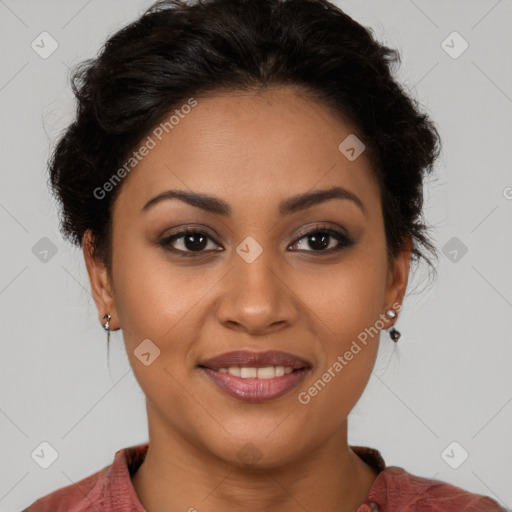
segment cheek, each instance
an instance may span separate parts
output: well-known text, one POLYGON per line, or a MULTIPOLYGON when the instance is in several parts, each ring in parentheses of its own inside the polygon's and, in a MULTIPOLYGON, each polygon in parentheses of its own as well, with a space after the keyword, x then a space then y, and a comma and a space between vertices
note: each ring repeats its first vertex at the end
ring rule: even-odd
POLYGON ((178 316, 187 305, 183 303, 181 290, 176 282, 157 259, 158 249, 146 247, 124 238, 119 244, 114 246, 113 259, 113 272, 116 308, 127 349, 133 350, 145 339, 153 340, 160 347, 164 327, 168 330, 174 323, 173 319, 178 316))
POLYGON ((291 287, 308 309, 314 312, 322 333, 329 338, 342 344, 346 343, 350 338, 355 337, 366 328, 374 325, 380 314, 385 294, 386 271, 385 266, 385 252, 376 250, 365 249, 357 247, 338 264, 334 265, 305 268, 301 269, 291 287))
POLYGON ((155 249, 136 250, 132 244, 129 253, 123 253, 123 248, 119 246, 119 253, 124 255, 114 259, 113 266, 116 308, 123 334, 126 351, 137 382, 150 402, 157 402, 165 397, 165 403, 172 404, 174 408, 185 407, 180 391, 186 375, 186 369, 183 364, 188 350, 189 337, 184 334, 185 318, 199 300, 200 289, 195 292, 187 290, 187 284, 181 274, 168 265, 162 263, 162 258, 154 257, 159 251, 155 249))
POLYGON ((363 392, 370 377, 378 351, 380 332, 383 326, 381 319, 385 288, 386 273, 385 247, 376 245, 359 250, 338 265, 316 272, 314 276, 303 272, 300 293, 310 310, 315 314, 309 316, 316 324, 314 328, 322 344, 322 357, 314 380, 303 389, 306 393, 302 402, 310 402, 314 408, 318 408, 318 418, 325 414, 335 421, 349 413, 363 392))
POLYGON ((113 256, 113 271, 116 308, 129 357, 134 358, 133 352, 143 340, 150 339, 160 350, 160 357, 155 361, 162 365, 179 363, 181 368, 192 343, 198 336, 196 330, 200 328, 201 322, 197 319, 203 310, 205 297, 218 281, 219 276, 213 272, 208 273, 198 266, 192 269, 177 264, 167 257, 163 250, 149 245, 137 245, 137 242, 125 243, 117 246, 113 256))
POLYGON ((354 407, 361 397, 371 376, 378 350, 379 337, 378 333, 365 344, 356 338, 361 326, 362 316, 358 319, 354 318, 347 321, 340 320, 334 327, 337 336, 323 341, 324 359, 312 377, 299 391, 297 398, 297 413, 304 423, 308 425, 310 431, 314 431, 319 438, 329 435, 345 421, 354 407))

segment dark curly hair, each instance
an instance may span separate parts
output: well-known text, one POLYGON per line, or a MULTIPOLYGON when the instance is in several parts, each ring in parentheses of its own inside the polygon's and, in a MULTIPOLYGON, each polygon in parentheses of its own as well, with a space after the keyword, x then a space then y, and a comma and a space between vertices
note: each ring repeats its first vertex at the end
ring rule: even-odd
POLYGON ((435 266, 423 249, 437 259, 436 249, 427 235, 428 228, 422 221, 423 181, 440 152, 439 135, 433 123, 392 77, 393 66, 400 61, 400 53, 377 42, 370 30, 360 25, 336 6, 324 0, 165 0, 156 3, 136 20, 109 38, 97 57, 80 63, 72 75, 72 88, 78 102, 76 117, 54 147, 49 163, 49 183, 62 209, 60 229, 65 238, 80 246, 86 229, 92 231, 94 255, 104 262, 111 276, 112 205, 123 184, 101 199, 93 192, 104 185, 123 164, 147 134, 175 109, 192 97, 205 96, 212 92, 264 90, 272 86, 295 86, 355 127, 363 140, 380 188, 389 261, 396 257, 408 237, 412 239, 411 257, 414 263, 423 257, 435 273, 435 266))

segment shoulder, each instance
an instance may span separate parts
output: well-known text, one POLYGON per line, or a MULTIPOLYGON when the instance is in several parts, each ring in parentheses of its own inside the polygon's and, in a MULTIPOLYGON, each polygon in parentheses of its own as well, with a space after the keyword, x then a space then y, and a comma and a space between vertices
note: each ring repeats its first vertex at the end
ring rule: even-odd
POLYGON ((131 475, 142 462, 148 449, 148 442, 119 449, 115 454, 113 463, 78 482, 59 489, 39 499, 22 512, 91 512, 101 510, 107 511, 124 510, 131 510, 144 511, 139 501, 131 482, 131 475))
POLYGON ((419 510, 433 512, 456 511, 473 512, 505 512, 504 508, 493 499, 488 496, 472 493, 452 484, 438 480, 430 479, 409 473, 403 468, 392 466, 387 468, 379 474, 371 491, 372 497, 381 507, 383 511, 399 509, 404 512, 411 512, 419 510))
POLYGON ((96 498, 99 494, 99 490, 110 466, 107 466, 101 470, 77 482, 56 490, 45 496, 40 498, 22 511, 25 512, 84 512, 90 510, 90 507, 94 507, 96 498))

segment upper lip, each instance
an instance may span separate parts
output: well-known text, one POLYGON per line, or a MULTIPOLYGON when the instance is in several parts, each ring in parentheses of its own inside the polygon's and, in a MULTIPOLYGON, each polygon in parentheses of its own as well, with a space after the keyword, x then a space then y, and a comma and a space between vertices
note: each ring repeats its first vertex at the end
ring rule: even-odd
POLYGON ((212 369, 235 367, 254 367, 279 366, 290 367, 294 369, 309 368, 311 367, 310 363, 304 359, 293 354, 281 351, 271 350, 273 351, 258 352, 243 350, 224 353, 209 359, 201 361, 198 365, 212 369))

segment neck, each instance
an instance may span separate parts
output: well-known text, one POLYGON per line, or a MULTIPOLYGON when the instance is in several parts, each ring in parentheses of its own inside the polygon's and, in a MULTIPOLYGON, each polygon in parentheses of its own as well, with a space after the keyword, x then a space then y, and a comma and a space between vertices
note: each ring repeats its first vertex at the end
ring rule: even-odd
POLYGON ((338 431, 315 450, 283 465, 269 467, 258 467, 257 463, 250 468, 227 462, 207 452, 175 432, 171 432, 156 421, 149 422, 149 446, 145 459, 131 480, 141 503, 148 512, 162 512, 172 510, 180 510, 192 512, 225 512, 243 509, 247 512, 259 512, 263 510, 270 512, 317 510, 328 512, 354 512, 366 499, 378 473, 361 460, 347 445, 347 425, 346 420, 338 431))

